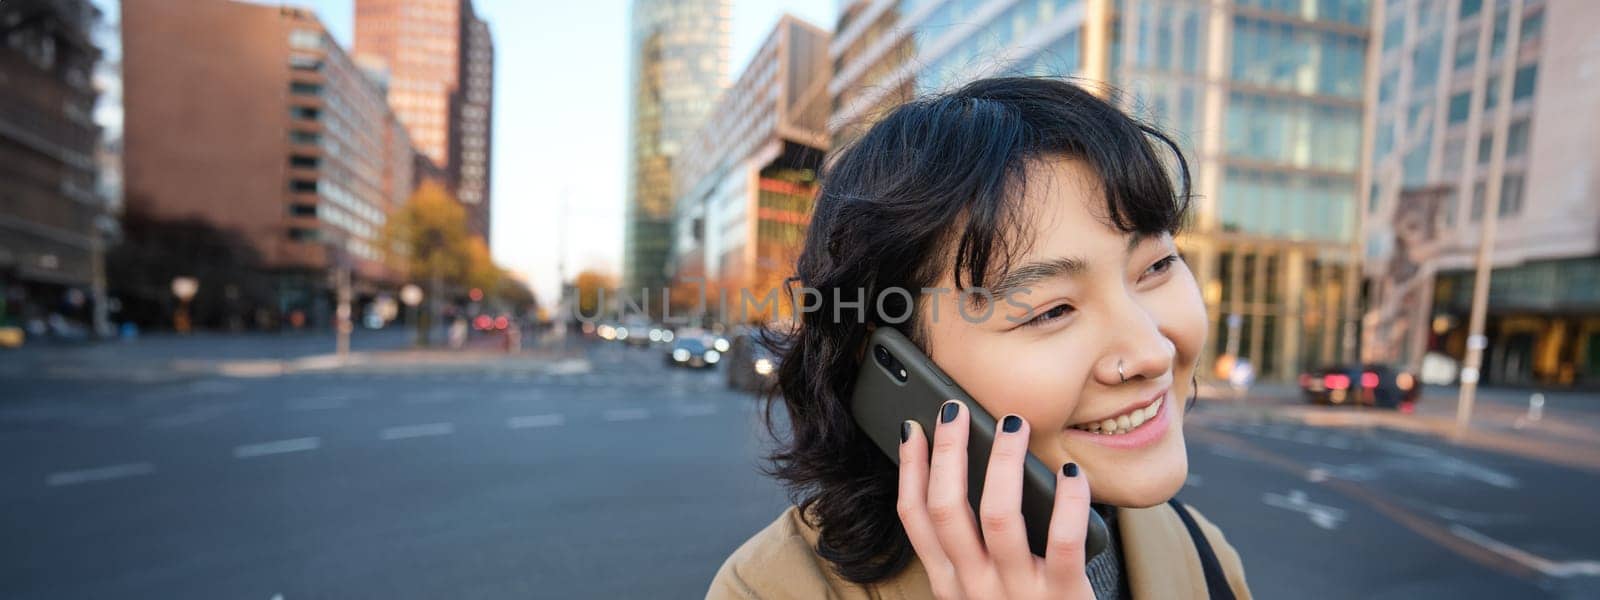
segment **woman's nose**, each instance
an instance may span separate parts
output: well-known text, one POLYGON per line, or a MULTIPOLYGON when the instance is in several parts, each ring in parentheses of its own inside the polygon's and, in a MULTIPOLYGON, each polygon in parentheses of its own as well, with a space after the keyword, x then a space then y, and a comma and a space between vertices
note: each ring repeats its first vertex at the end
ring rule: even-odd
POLYGON ((1111 349, 1103 359, 1098 372, 1102 381, 1112 385, 1139 378, 1158 379, 1171 370, 1176 352, 1175 343, 1163 332, 1154 316, 1141 308, 1136 307, 1124 312, 1126 316, 1111 324, 1109 330, 1113 342, 1107 346, 1111 349))

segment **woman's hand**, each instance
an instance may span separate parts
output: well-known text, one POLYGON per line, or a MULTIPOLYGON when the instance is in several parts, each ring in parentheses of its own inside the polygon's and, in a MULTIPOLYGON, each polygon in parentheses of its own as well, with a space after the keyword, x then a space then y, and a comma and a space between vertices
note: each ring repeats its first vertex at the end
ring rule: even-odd
POLYGON ((930 466, 927 439, 917 421, 907 421, 902 432, 897 510, 915 551, 928 572, 935 597, 942 599, 1094 599, 1085 571, 1085 543, 1090 497, 1087 483, 1073 462, 1058 471, 1055 502, 1049 528, 1046 556, 1041 559, 1031 553, 1020 509, 1024 460, 1028 452, 1029 424, 1014 414, 1000 420, 989 461, 979 513, 976 519, 968 502, 967 478, 968 409, 958 400, 943 405, 935 432, 930 466))

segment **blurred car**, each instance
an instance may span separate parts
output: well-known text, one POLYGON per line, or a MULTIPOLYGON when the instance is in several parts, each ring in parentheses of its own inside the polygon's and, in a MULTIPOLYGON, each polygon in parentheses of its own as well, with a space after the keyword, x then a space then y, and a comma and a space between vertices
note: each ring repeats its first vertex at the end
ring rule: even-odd
POLYGON ((1414 412, 1415 403, 1420 396, 1422 385, 1415 375, 1405 370, 1390 365, 1378 364, 1357 365, 1353 364, 1339 364, 1316 369, 1299 375, 1299 385, 1308 402, 1313 404, 1369 406, 1394 409, 1407 413, 1414 412))
POLYGON ((725 359, 727 365, 726 380, 728 388, 761 393, 775 384, 778 358, 773 352, 754 335, 746 333, 735 336, 730 343, 730 349, 725 359))
POLYGON ((670 366, 683 366, 695 368, 715 367, 722 359, 722 353, 711 347, 706 338, 695 336, 679 336, 673 341, 671 348, 665 353, 665 362, 670 366))

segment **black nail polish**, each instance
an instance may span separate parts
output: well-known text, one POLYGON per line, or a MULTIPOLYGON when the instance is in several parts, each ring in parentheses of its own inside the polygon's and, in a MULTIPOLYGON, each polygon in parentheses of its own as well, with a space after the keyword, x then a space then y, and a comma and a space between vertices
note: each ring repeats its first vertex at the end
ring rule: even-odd
POLYGON ((1079 469, 1075 462, 1067 462, 1062 469, 1063 475, 1070 478, 1078 476, 1079 469))
POLYGON ((901 443, 904 443, 908 441, 911 434, 911 421, 903 421, 901 431, 901 443))
POLYGON ((1017 415, 1007 415, 1002 422, 1002 430, 1007 433, 1014 433, 1021 429, 1022 421, 1017 415))
POLYGON ((954 420, 959 413, 960 408, 958 402, 954 401, 948 401, 943 407, 941 411, 941 423, 948 423, 954 420))

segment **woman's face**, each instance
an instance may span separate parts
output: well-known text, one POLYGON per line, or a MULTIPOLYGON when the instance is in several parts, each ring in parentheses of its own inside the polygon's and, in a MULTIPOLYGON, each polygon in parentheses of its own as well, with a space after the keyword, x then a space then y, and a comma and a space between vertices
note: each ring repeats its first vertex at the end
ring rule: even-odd
MULTIPOLYGON (((1088 474, 1094 501, 1128 507, 1152 506, 1173 497, 1187 476, 1187 460, 1181 427, 1184 406, 1207 331, 1206 314, 1197 283, 1184 261, 1169 259, 1177 250, 1170 235, 1140 237, 1118 231, 1101 218, 1106 208, 1096 175, 1078 160, 1040 160, 1029 167, 1022 216, 1034 235, 1025 253, 1013 257, 1006 279, 986 278, 986 287, 996 298, 983 308, 952 292, 925 296, 922 315, 930 357, 995 418, 1017 413, 1031 423, 1030 451, 1053 469, 1073 460, 1088 474), (1022 286, 1009 292, 1008 279, 1022 286)), ((950 267, 937 287, 953 288, 950 267)))

